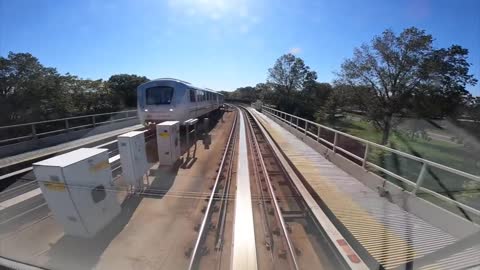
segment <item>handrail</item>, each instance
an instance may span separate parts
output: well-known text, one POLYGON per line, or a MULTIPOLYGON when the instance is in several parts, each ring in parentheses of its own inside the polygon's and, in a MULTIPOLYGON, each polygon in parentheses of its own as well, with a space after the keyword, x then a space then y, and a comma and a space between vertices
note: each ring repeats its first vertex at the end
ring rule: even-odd
POLYGON ((84 118, 95 117, 105 115, 110 115, 114 114, 127 113, 135 112, 138 110, 127 110, 123 111, 119 111, 107 113, 93 114, 86 115, 82 116, 78 116, 63 118, 54 119, 41 121, 24 123, 13 125, 4 126, 0 126, 0 129, 13 128, 19 127, 22 126, 27 126, 37 124, 41 124, 45 123, 62 121, 74 119, 84 118))
MULTIPOLYGON (((412 193, 414 196, 419 191, 426 191, 427 189, 422 187, 423 181, 427 171, 428 166, 435 168, 457 175, 461 176, 473 181, 480 182, 480 176, 471 174, 442 164, 422 158, 382 145, 354 136, 300 117, 281 111, 268 106, 262 105, 262 111, 267 113, 280 120, 303 132, 310 137, 314 138, 317 142, 321 141, 330 145, 335 153, 341 152, 361 162, 363 167, 370 166, 379 170, 407 184, 414 186, 412 193), (405 178, 397 174, 368 161, 367 159, 369 151, 371 151, 372 147, 378 148, 389 152, 394 153, 411 160, 417 161, 422 165, 416 182, 405 178), (339 135, 347 137, 361 143, 365 146, 365 153, 362 157, 358 155, 338 146, 337 136, 339 135), (334 143, 330 142, 320 137, 320 129, 324 129, 334 133, 334 143), (308 131, 309 124, 317 127, 317 134, 308 131), (303 127, 298 124, 299 120, 305 123, 303 127)), ((455 201, 456 205, 476 214, 480 216, 480 211, 462 203, 455 201)), ((429 194, 435 193, 436 197, 441 198, 452 203, 452 199, 431 190, 427 190, 429 194)))
POLYGON ((3 130, 13 129, 21 127, 25 127, 30 126, 31 130, 29 134, 25 135, 26 131, 21 135, 19 134, 15 137, 7 138, 0 140, 0 143, 6 145, 10 142, 30 140, 36 139, 40 136, 65 132, 70 132, 68 131, 89 127, 89 126, 94 127, 98 125, 102 125, 106 123, 111 123, 133 119, 137 118, 136 110, 126 110, 124 111, 120 111, 107 113, 91 114, 82 116, 78 116, 63 118, 42 121, 25 123, 13 125, 5 126, 0 126, 0 130, 5 131, 3 130), (63 122, 65 123, 56 129, 43 132, 37 132, 37 126, 42 124, 51 123, 55 122, 63 122), (123 117, 116 119, 110 119, 105 121, 97 122, 95 118, 102 116, 113 116, 115 115, 120 115, 123 117), (72 126, 70 121, 76 119, 91 119, 87 124, 72 126), (132 116, 132 113, 135 113, 135 116, 132 116))

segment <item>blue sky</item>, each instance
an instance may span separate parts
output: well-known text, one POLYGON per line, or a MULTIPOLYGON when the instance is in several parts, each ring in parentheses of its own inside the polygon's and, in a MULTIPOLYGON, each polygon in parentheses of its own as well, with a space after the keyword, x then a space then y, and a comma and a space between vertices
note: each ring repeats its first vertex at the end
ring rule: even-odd
MULTIPOLYGON (((330 1, 322 0, 307 1, 295 0, 106 0, 68 1, 50 0, 0 0, 0 55, 5 56, 9 51, 33 53, 45 65, 55 67, 62 73, 68 72, 86 78, 108 78, 111 74, 128 73, 144 75, 150 78, 167 77, 177 77, 198 85, 220 90, 232 90, 239 87, 266 81, 267 71, 282 54, 292 52, 303 58, 308 65, 318 73, 318 81, 331 82, 344 59, 352 56, 353 48, 371 40, 373 36, 388 28, 398 32, 407 27, 414 26, 424 29, 436 38, 435 47, 446 47, 452 44, 458 44, 470 50, 471 72, 480 80, 480 1, 422 0, 393 1, 377 0, 330 1)), ((480 85, 469 89, 480 96, 480 85)))

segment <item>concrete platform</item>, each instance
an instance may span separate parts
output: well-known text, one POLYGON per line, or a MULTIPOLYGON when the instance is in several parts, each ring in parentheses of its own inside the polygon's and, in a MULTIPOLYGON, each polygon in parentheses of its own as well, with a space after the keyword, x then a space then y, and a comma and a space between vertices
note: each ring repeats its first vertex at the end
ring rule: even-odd
POLYGON ((126 192, 121 190, 123 186, 119 178, 117 195, 123 199, 122 212, 104 229, 91 239, 72 237, 64 234, 62 226, 56 223, 42 196, 36 196, 37 201, 30 203, 27 208, 21 210, 22 216, 11 221, 0 223, 0 256, 17 261, 49 269, 187 269, 189 258, 184 254, 193 246, 196 235, 195 226, 201 220, 205 199, 209 194, 212 181, 216 174, 217 167, 216 160, 220 158, 227 137, 226 133, 229 117, 224 115, 225 121, 220 123, 209 133, 211 137, 208 146, 200 140, 183 155, 183 161, 174 167, 159 167, 158 163, 152 164, 148 178, 151 183, 150 187, 141 193, 127 196, 126 192))
MULTIPOLYGON (((457 242, 458 238, 416 216, 388 200, 339 168, 318 152, 274 121, 263 114, 253 111, 259 120, 305 180, 322 202, 335 217, 363 247, 373 259, 387 269, 418 269, 415 265, 416 260, 428 254, 457 242)), ((480 248, 470 248, 458 252, 423 268, 427 269, 461 269, 480 264, 480 248)))

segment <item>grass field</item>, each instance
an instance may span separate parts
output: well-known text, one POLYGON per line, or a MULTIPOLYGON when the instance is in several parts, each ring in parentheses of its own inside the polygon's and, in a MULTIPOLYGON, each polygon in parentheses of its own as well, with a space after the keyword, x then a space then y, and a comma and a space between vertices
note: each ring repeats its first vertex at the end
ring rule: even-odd
MULTIPOLYGON (((480 153, 472 147, 466 147, 462 144, 439 140, 418 138, 413 139, 403 130, 398 129, 392 132, 389 143, 389 147, 396 149, 460 170, 476 175, 480 175, 480 153)), ((476 208, 480 209, 480 185, 467 179, 439 169, 434 168, 430 168, 427 173, 423 186, 443 194, 449 197, 466 203, 476 208)), ((415 182, 421 169, 421 164, 417 162, 392 153, 385 152, 381 150, 374 150, 368 156, 369 161, 389 170, 414 182, 415 182)), ((356 116, 337 120, 334 126, 338 129, 355 136, 378 143, 381 141, 381 132, 375 129, 372 124, 356 116)), ((410 190, 407 185, 403 185, 401 182, 390 177, 385 177, 390 180, 410 190)))

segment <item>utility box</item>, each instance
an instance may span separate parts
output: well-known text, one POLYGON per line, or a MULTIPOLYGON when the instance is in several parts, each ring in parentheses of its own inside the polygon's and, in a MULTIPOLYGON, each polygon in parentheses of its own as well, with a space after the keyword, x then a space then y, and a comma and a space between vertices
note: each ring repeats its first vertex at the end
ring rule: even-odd
POLYGON ((63 225, 65 233, 69 235, 90 238, 110 223, 121 211, 120 203, 112 183, 112 176, 107 149, 100 149, 82 148, 65 154, 41 161, 33 164, 33 170, 44 197, 57 222, 63 225))
POLYGON ((143 187, 143 178, 149 168, 147 160, 145 145, 145 137, 143 131, 132 131, 119 136, 118 137, 118 145, 122 170, 123 177, 126 183, 139 188, 143 187))
POLYGON ((180 145, 180 126, 179 121, 166 121, 156 125, 157 138, 157 142, 159 161, 160 165, 172 165, 176 163, 179 158, 181 154, 180 145))

